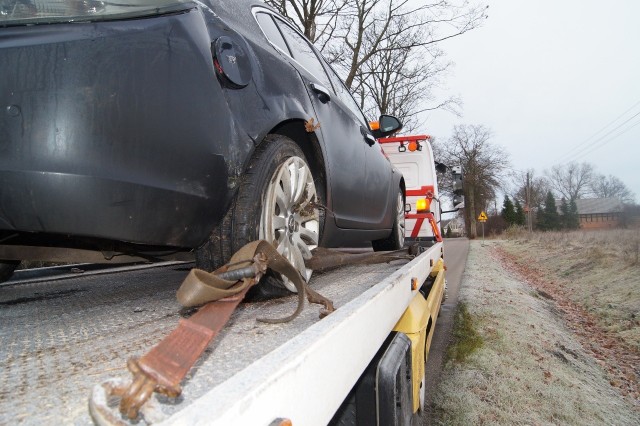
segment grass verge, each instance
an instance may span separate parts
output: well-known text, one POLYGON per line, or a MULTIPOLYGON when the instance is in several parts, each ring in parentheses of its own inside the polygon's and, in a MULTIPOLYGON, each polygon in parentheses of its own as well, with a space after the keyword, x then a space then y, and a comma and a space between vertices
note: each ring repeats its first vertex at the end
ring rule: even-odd
POLYGON ((446 362, 453 361, 460 363, 465 362, 467 358, 477 350, 482 347, 483 340, 475 328, 473 319, 468 310, 466 303, 462 302, 458 304, 454 318, 454 322, 452 334, 453 340, 447 350, 446 362))
MULTIPOLYGON (((613 385, 603 365, 564 322, 563 314, 551 292, 541 292, 529 284, 514 270, 504 266, 498 248, 507 242, 491 242, 482 247, 479 241, 472 241, 459 296, 464 306, 461 311, 462 336, 469 336, 469 329, 473 329, 482 343, 473 349, 460 350, 465 362, 457 362, 454 355, 459 349, 453 350, 450 360, 446 363, 439 386, 435 391, 431 424, 454 425, 582 425, 589 424, 622 425, 640 425, 640 413, 632 400, 624 397, 619 388, 613 385)), ((537 272, 544 277, 547 269, 537 272)))

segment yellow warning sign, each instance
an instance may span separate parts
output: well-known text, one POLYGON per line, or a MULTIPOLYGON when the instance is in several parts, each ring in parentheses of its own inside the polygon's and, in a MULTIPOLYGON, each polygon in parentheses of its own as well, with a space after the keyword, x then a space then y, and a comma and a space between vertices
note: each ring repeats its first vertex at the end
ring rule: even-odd
POLYGON ((488 218, 485 212, 484 211, 478 216, 478 220, 482 222, 488 221, 487 220, 488 218))

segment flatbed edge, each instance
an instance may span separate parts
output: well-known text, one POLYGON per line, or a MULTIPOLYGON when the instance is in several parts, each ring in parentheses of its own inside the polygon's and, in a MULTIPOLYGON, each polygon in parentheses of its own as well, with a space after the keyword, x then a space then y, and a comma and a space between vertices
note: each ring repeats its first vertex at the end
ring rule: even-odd
POLYGON ((237 424, 266 425, 278 418, 289 418, 294 424, 325 425, 331 418, 405 310, 418 290, 411 290, 411 278, 417 278, 419 282, 424 282, 442 254, 443 243, 438 243, 379 283, 270 353, 257 360, 180 411, 168 418, 161 424, 182 425, 206 424, 210 425, 237 424), (353 344, 354 338, 362 343, 354 352, 353 344), (367 339, 356 339, 366 333, 367 339))

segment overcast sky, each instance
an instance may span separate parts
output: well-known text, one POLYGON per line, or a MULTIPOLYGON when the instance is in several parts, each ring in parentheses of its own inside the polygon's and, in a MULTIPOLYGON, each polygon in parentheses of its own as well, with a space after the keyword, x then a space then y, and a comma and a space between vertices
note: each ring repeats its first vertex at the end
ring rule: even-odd
POLYGON ((448 80, 448 93, 461 96, 464 102, 463 117, 458 118, 449 113, 439 111, 424 115, 425 122, 424 131, 442 140, 449 138, 453 124, 481 124, 490 128, 494 135, 492 142, 505 148, 515 170, 535 169, 537 176, 553 165, 573 161, 593 163, 598 173, 617 176, 635 193, 636 202, 640 202, 640 0, 595 1, 591 0, 497 0, 489 1, 488 18, 482 27, 440 44, 456 67, 448 80))

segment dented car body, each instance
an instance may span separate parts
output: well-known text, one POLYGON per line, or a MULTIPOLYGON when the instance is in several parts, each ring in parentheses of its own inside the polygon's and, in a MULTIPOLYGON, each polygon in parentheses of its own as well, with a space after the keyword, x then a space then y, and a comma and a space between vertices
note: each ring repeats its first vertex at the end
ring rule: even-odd
MULTIPOLYGON (((365 119, 339 78, 297 31, 261 3, 252 1, 209 1, 163 0, 151 8, 136 0, 127 1, 129 8, 96 1, 75 2, 16 0, 0 12, 0 226, 0 259, 7 261, 27 258, 56 259, 60 249, 77 248, 101 251, 111 259, 124 252, 154 258, 168 248, 178 251, 193 250, 215 243, 215 238, 231 239, 231 248, 208 248, 203 266, 210 269, 228 257, 239 235, 285 239, 294 250, 302 241, 308 246, 335 246, 388 239, 398 220, 397 211, 404 185, 402 178, 383 155, 365 119), (291 197, 298 207, 284 209, 280 198, 274 194, 272 218, 251 214, 239 227, 239 210, 252 204, 238 197, 254 195, 254 210, 261 211, 268 193, 277 193, 278 186, 259 188, 262 181, 251 181, 255 169, 268 181, 277 175, 273 170, 259 171, 265 155, 272 155, 275 170, 293 170, 279 185, 284 188, 297 167, 310 169, 310 176, 291 197), (305 231, 300 206, 314 209, 317 226, 305 231), (290 140, 297 146, 269 154, 265 144, 288 144, 290 140), (263 230, 265 221, 272 224, 272 234, 263 230), (300 158, 302 162, 290 162, 283 166, 285 158, 300 158), (308 196, 310 185, 316 188, 314 197, 308 196), (52 4, 63 9, 51 13, 52 4)), ((303 247, 296 258, 309 256, 303 247)), ((397 131, 399 123, 388 128, 397 131)))

